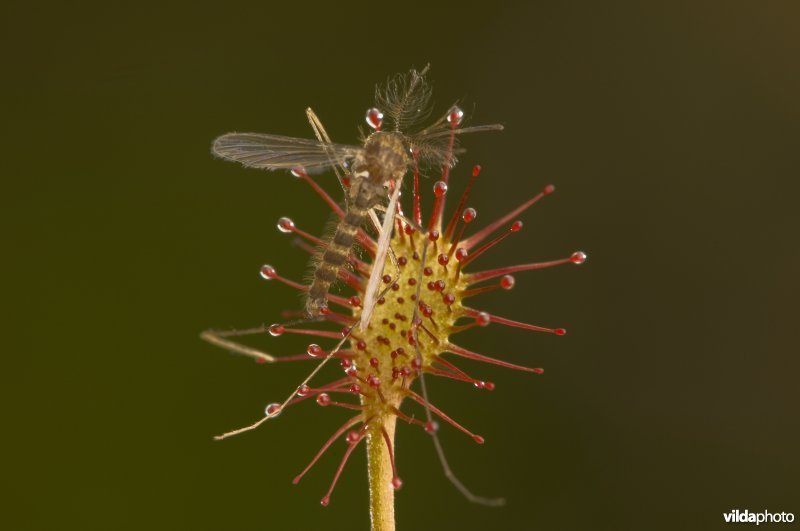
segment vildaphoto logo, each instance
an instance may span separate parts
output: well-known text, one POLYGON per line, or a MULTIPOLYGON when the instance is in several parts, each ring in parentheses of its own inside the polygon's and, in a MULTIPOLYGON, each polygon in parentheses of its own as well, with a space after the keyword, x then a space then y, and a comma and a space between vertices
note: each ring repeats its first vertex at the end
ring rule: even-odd
POLYGON ((742 511, 735 509, 730 512, 722 514, 726 523, 754 523, 758 525, 762 523, 790 523, 794 522, 795 518, 793 513, 779 512, 781 513, 771 513, 766 510, 758 513, 747 510, 742 511))

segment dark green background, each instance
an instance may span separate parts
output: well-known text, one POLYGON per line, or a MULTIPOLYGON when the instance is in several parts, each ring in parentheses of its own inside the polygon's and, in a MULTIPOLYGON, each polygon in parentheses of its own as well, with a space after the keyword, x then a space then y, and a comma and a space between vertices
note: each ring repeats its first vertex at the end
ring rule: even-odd
MULTIPOLYGON (((430 385, 435 402, 488 439, 483 448, 451 429, 441 431, 451 463, 477 492, 508 497, 508 507, 494 510, 468 504, 442 476, 427 435, 403 425, 398 431, 398 462, 405 484, 397 499, 399 529, 723 529, 722 513, 735 509, 790 511, 800 517, 797 330, 800 133, 800 10, 795 2, 541 2, 430 7, 408 2, 354 4, 262 1, 245 4, 82 3, 74 5, 3 2, 1 9, 4 270, 3 503, 0 526, 12 530, 291 530, 368 528, 364 453, 357 453, 326 510, 318 506, 342 449, 338 445, 298 487, 289 482, 346 414, 302 406, 254 433, 217 444, 210 436, 253 420, 300 381, 308 366, 260 366, 200 342, 198 332, 209 327, 242 327, 280 321, 280 310, 301 307, 296 292, 258 279, 258 267, 266 261, 297 280, 306 272, 306 259, 274 226, 282 214, 318 234, 329 215, 307 187, 286 175, 250 171, 211 158, 209 144, 218 133, 249 130, 311 137, 303 110, 313 105, 337 142, 355 142, 376 81, 430 61, 439 111, 460 97, 476 123, 503 122, 507 131, 467 139, 468 153, 453 179, 462 183, 472 163, 485 167, 471 202, 484 223, 552 182, 559 190, 523 216, 525 230, 483 260, 483 267, 557 258, 581 248, 591 256, 586 266, 519 274, 516 288, 474 303, 508 317, 570 329, 564 338, 493 326, 459 338, 468 347, 513 361, 547 367, 544 377, 464 364, 498 385, 493 394, 438 380, 430 385)), ((295 353, 304 342, 283 337, 262 343, 277 353, 295 353)))

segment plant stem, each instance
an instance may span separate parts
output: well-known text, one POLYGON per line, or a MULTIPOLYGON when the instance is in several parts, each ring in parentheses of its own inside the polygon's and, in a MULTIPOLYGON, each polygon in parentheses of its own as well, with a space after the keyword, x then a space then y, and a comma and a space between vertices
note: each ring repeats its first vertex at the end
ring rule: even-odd
MULTIPOLYGON (((367 451, 370 501, 371 531, 395 531, 394 500, 394 489, 392 485, 393 471, 389 450, 380 429, 370 429, 367 438, 367 451)), ((395 432, 396 416, 392 415, 383 416, 383 426, 393 446, 395 432)))

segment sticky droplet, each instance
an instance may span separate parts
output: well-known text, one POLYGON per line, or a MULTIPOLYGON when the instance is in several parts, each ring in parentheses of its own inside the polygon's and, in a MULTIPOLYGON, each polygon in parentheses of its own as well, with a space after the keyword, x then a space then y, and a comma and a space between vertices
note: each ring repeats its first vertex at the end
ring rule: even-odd
POLYGON ((274 267, 270 265, 263 265, 260 270, 260 276, 266 280, 273 279, 277 277, 277 273, 274 267))
POLYGON ((588 256, 583 252, 580 251, 573 253, 570 258, 570 261, 574 264, 579 265, 583 264, 586 260, 588 256))
POLYGON ((315 344, 311 343, 313 344, 309 344, 306 351, 309 356, 313 358, 316 358, 321 356, 323 352, 323 350, 319 345, 315 344))
POLYGON ((316 400, 317 404, 324 407, 330 405, 331 401, 331 400, 330 396, 326 393, 322 393, 317 396, 316 400))
POLYGON ((448 112, 446 120, 450 123, 454 125, 458 125, 462 122, 464 114, 462 110, 458 106, 453 106, 448 112))
POLYGON ((370 108, 366 113, 365 119, 368 125, 373 129, 377 131, 380 131, 383 121, 384 115, 379 109, 375 108, 370 108))
POLYGON ((294 222, 290 218, 286 217, 281 217, 278 221, 277 226, 280 231, 284 233, 291 233, 295 227, 294 222))

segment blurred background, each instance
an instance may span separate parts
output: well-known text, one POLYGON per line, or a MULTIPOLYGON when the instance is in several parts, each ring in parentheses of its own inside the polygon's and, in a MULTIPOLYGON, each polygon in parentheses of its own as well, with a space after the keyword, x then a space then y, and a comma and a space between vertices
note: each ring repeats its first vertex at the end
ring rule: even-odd
MULTIPOLYGON (((460 344, 480 352, 547 370, 540 376, 466 363, 465 368, 498 385, 492 394, 447 381, 431 381, 431 400, 488 440, 480 447, 453 429, 440 430, 451 464, 473 491, 509 500, 501 510, 469 505, 443 477, 428 435, 406 425, 398 426, 397 457, 404 486, 397 496, 398 529, 724 529, 722 514, 733 509, 800 513, 797 326, 800 135, 800 40, 797 2, 638 2, 346 3, 5 2, 0 6, 3 120, 4 407, 3 528, 19 530, 255 530, 368 529, 367 486, 364 452, 355 453, 327 509, 318 505, 342 453, 339 445, 296 487, 291 481, 347 413, 300 406, 251 434, 216 443, 211 435, 252 422, 299 383, 309 365, 259 365, 199 341, 202 329, 268 325, 302 304, 295 291, 257 276, 263 262, 298 280, 307 272, 307 257, 274 227, 280 215, 319 235, 330 215, 309 187, 285 174, 253 171, 210 157, 211 139, 231 130, 313 137, 303 110, 312 105, 336 142, 355 143, 377 81, 429 62, 438 113, 459 99, 474 123, 504 123, 505 132, 465 138, 466 153, 453 175, 452 196, 460 192, 473 163, 484 166, 471 201, 481 224, 509 210, 551 182, 558 190, 521 217, 526 229, 485 257, 478 268, 561 258, 578 249, 590 255, 587 264, 519 274, 515 290, 485 296, 472 305, 514 319, 569 329, 564 338, 493 326, 460 336, 460 344)), ((254 341, 277 354, 298 353, 305 342, 283 337, 254 341)), ((332 177, 325 186, 340 198, 332 177)))

